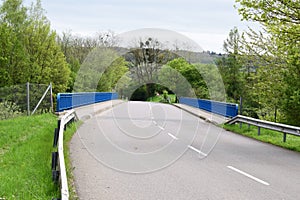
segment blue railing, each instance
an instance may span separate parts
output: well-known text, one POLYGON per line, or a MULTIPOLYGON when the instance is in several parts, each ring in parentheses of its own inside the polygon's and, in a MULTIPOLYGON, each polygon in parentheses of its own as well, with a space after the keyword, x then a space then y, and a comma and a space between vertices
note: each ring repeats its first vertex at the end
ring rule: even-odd
POLYGON ((88 92, 86 93, 59 93, 57 96, 57 107, 56 111, 59 112, 70 109, 78 107, 95 103, 97 103, 111 100, 118 99, 118 95, 117 93, 105 92, 88 92))
POLYGON ((198 99, 194 98, 180 97, 179 102, 182 104, 184 104, 211 112, 217 114, 227 117, 235 117, 237 114, 238 116, 238 106, 237 104, 233 104, 222 102, 213 101, 209 100, 198 99))

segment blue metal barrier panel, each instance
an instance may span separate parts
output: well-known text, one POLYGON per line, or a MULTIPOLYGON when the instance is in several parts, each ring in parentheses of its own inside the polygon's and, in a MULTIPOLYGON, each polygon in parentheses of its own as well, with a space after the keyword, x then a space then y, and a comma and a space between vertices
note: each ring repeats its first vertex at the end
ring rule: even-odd
POLYGON ((184 104, 197 108, 210 112, 221 115, 227 117, 235 117, 237 114, 238 116, 238 105, 224 102, 213 101, 211 100, 198 99, 194 98, 181 97, 180 96, 179 101, 181 104, 184 104))
POLYGON ((59 112, 70 109, 78 107, 95 103, 97 103, 111 100, 118 99, 118 95, 117 93, 107 92, 87 92, 85 93, 59 93, 57 96, 57 107, 56 111, 59 112))

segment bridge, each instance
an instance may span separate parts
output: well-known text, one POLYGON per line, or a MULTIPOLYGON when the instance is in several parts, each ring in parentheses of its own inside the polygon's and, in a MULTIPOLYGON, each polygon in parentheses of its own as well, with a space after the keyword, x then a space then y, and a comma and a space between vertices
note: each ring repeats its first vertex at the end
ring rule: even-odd
POLYGON ((70 154, 74 171, 75 184, 80 199, 176 199, 298 199, 300 184, 300 153, 293 152, 226 131, 215 124, 224 122, 226 118, 213 114, 201 113, 202 118, 198 117, 200 111, 188 106, 163 104, 146 102, 126 102, 116 99, 113 100, 75 108, 77 115, 84 123, 79 127, 70 144, 70 154))

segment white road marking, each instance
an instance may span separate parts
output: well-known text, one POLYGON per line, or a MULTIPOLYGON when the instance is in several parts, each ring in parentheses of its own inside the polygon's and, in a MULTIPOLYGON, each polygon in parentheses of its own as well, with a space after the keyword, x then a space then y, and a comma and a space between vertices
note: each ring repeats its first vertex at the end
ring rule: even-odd
POLYGON ((152 111, 152 107, 149 102, 148 105, 150 110, 150 114, 152 117, 153 113, 152 111))
POLYGON ((162 129, 160 130, 165 130, 165 128, 161 126, 158 125, 158 128, 162 129))
POLYGON ((157 122, 155 121, 152 122, 154 123, 152 124, 157 125, 157 122))
POLYGON ((169 136, 176 140, 178 140, 178 138, 172 134, 170 133, 168 133, 169 136))
POLYGON ((269 186, 270 184, 264 181, 249 174, 238 169, 231 166, 227 166, 228 168, 243 175, 256 181, 262 184, 269 186))
POLYGON ((189 148, 204 156, 206 157, 208 155, 206 154, 201 151, 190 145, 187 147, 189 148))

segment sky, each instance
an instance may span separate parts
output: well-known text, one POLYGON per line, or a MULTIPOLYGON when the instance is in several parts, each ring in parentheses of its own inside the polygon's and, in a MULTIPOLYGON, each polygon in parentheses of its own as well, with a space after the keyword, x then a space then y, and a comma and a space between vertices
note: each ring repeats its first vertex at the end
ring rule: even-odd
MULTIPOLYGON (((75 34, 83 36, 92 36, 97 33, 109 30, 113 31, 118 34, 144 28, 155 28, 171 30, 187 36, 201 46, 204 51, 213 51, 217 53, 223 53, 223 44, 232 28, 237 27, 241 31, 246 30, 248 25, 252 27, 257 25, 243 21, 234 7, 235 0, 80 0, 42 0, 42 6, 45 10, 47 18, 50 20, 52 29, 56 30, 58 34, 69 31, 75 34)), ((24 0, 25 5, 28 5, 35 0, 24 0)))

